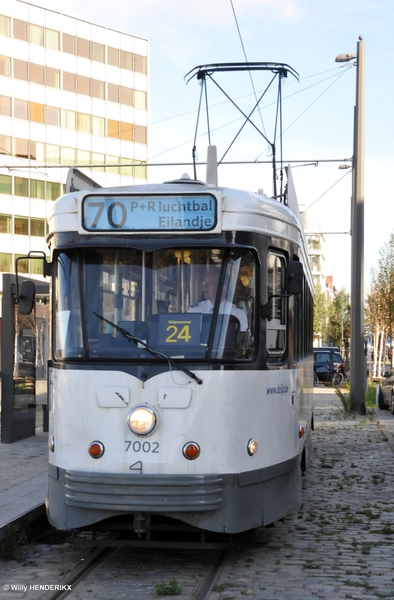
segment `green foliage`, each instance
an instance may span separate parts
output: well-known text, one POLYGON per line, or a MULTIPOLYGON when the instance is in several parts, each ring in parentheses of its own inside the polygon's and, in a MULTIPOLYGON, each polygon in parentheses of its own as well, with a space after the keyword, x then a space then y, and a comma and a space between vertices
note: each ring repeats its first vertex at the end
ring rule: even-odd
POLYGON ((155 586, 157 596, 172 596, 181 595, 183 587, 182 586, 177 579, 171 579, 168 584, 162 584, 160 583, 155 586))
POLYGON ((327 318, 327 301, 326 294, 322 291, 320 286, 316 286, 314 294, 314 322, 313 327, 315 336, 320 333, 323 340, 327 339, 326 338, 327 318))
POLYGON ((327 338, 331 339, 333 345, 341 347, 343 340, 350 338, 350 316, 349 297, 344 288, 342 288, 336 295, 333 302, 328 305, 328 311, 327 338))

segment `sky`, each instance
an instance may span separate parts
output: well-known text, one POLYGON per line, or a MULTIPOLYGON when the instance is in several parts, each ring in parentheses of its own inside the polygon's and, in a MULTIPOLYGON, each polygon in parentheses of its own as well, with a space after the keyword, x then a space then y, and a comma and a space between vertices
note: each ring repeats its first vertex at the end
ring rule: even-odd
MULTIPOLYGON (((365 277, 367 293, 371 269, 377 266, 379 251, 394 231, 393 207, 394 181, 393 115, 394 79, 387 67, 393 64, 392 30, 394 23, 394 3, 389 0, 201 0, 197 3, 181 0, 119 0, 113 4, 107 0, 30 0, 34 4, 138 36, 149 40, 149 163, 191 163, 200 91, 196 77, 186 84, 184 76, 196 66, 215 63, 252 61, 286 63, 299 74, 299 82, 289 74, 283 85, 283 159, 294 166, 293 173, 300 209, 308 209, 309 228, 320 227, 325 235, 326 275, 333 275, 335 288, 350 290, 350 245, 351 169, 343 170, 337 167, 353 155, 353 119, 356 94, 356 67, 334 62, 337 55, 343 53, 356 54, 359 36, 363 36, 365 55, 365 277)), ((211 143, 218 146, 218 156, 222 155, 242 123, 229 101, 208 85, 211 143)), ((224 166, 219 167, 219 185, 272 194, 272 167, 266 164, 224 166)), ((248 74, 221 74, 216 79, 242 107, 245 112, 250 111, 268 83, 270 76, 254 72, 251 79, 248 74)), ((241 161, 269 160, 267 143, 248 125, 242 131, 227 155, 226 160, 241 161)), ((263 97, 261 114, 256 116, 256 125, 263 127, 270 142, 275 138, 274 124, 276 87, 263 97)), ((149 167, 149 182, 159 182, 179 177, 185 172, 194 175, 191 166, 153 167, 149 167)), ((197 158, 204 162, 208 143, 206 111, 200 116, 197 141, 197 158)), ((206 179, 201 166, 197 173, 198 179, 206 179)))

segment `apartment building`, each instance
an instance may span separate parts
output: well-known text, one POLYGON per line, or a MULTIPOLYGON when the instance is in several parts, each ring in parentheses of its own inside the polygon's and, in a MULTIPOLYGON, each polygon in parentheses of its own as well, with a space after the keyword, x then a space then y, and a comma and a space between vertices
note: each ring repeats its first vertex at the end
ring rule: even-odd
MULTIPOLYGON (((14 272, 15 259, 33 250, 46 251, 46 220, 54 200, 64 192, 68 166, 75 165, 102 186, 110 186, 146 182, 148 106, 148 40, 18 0, 1 0, 0 7, 0 293, 2 293, 2 273, 14 272)), ((42 262, 34 261, 19 261, 20 272, 40 279, 42 262)))

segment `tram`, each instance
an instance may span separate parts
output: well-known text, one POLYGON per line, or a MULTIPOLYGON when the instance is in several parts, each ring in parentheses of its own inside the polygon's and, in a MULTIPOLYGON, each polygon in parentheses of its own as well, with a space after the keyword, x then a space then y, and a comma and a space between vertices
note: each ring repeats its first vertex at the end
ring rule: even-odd
POLYGON ((87 526, 117 515, 133 514, 135 531, 146 530, 151 515, 166 516, 207 531, 236 533, 272 523, 298 508, 301 501, 301 475, 306 466, 313 420, 312 282, 300 219, 289 195, 286 205, 264 195, 217 186, 215 148, 210 147, 206 183, 186 178, 159 184, 71 192, 56 200, 49 222, 49 235, 52 307, 52 347, 49 368, 49 490, 47 504, 49 522, 58 529, 68 530, 87 526))
MULTIPOLYGON (((209 145, 205 182, 184 175, 179 179, 162 183, 103 189, 93 183, 77 191, 73 186, 54 203, 49 225, 50 263, 44 263, 44 273, 51 275, 51 349, 48 391, 49 431, 49 488, 46 508, 50 524, 63 531, 89 526, 118 515, 130 515, 136 532, 149 531, 151 517, 169 518, 208 532, 237 533, 273 523, 298 508, 301 502, 301 476, 306 469, 313 423, 313 283, 290 167, 286 167, 286 194, 272 196, 218 186, 216 146, 209 145)), ((200 82, 215 70, 267 69, 286 77, 290 67, 270 62, 253 65, 210 65, 197 71, 200 82)), ((19 309, 29 313, 32 303, 32 282, 22 283, 19 294, 19 309)))

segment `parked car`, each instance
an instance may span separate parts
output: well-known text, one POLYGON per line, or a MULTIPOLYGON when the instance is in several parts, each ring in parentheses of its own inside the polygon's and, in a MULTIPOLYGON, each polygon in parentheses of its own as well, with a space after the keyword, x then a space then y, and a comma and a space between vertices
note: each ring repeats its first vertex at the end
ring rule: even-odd
POLYGON ((378 396, 378 405, 379 409, 391 409, 392 414, 394 415, 394 371, 389 371, 391 372, 386 371, 379 385, 378 396))
POLYGON ((319 381, 324 381, 327 377, 328 371, 334 372, 336 371, 340 372, 344 377, 346 369, 345 362, 337 350, 317 348, 314 351, 314 371, 319 381))

